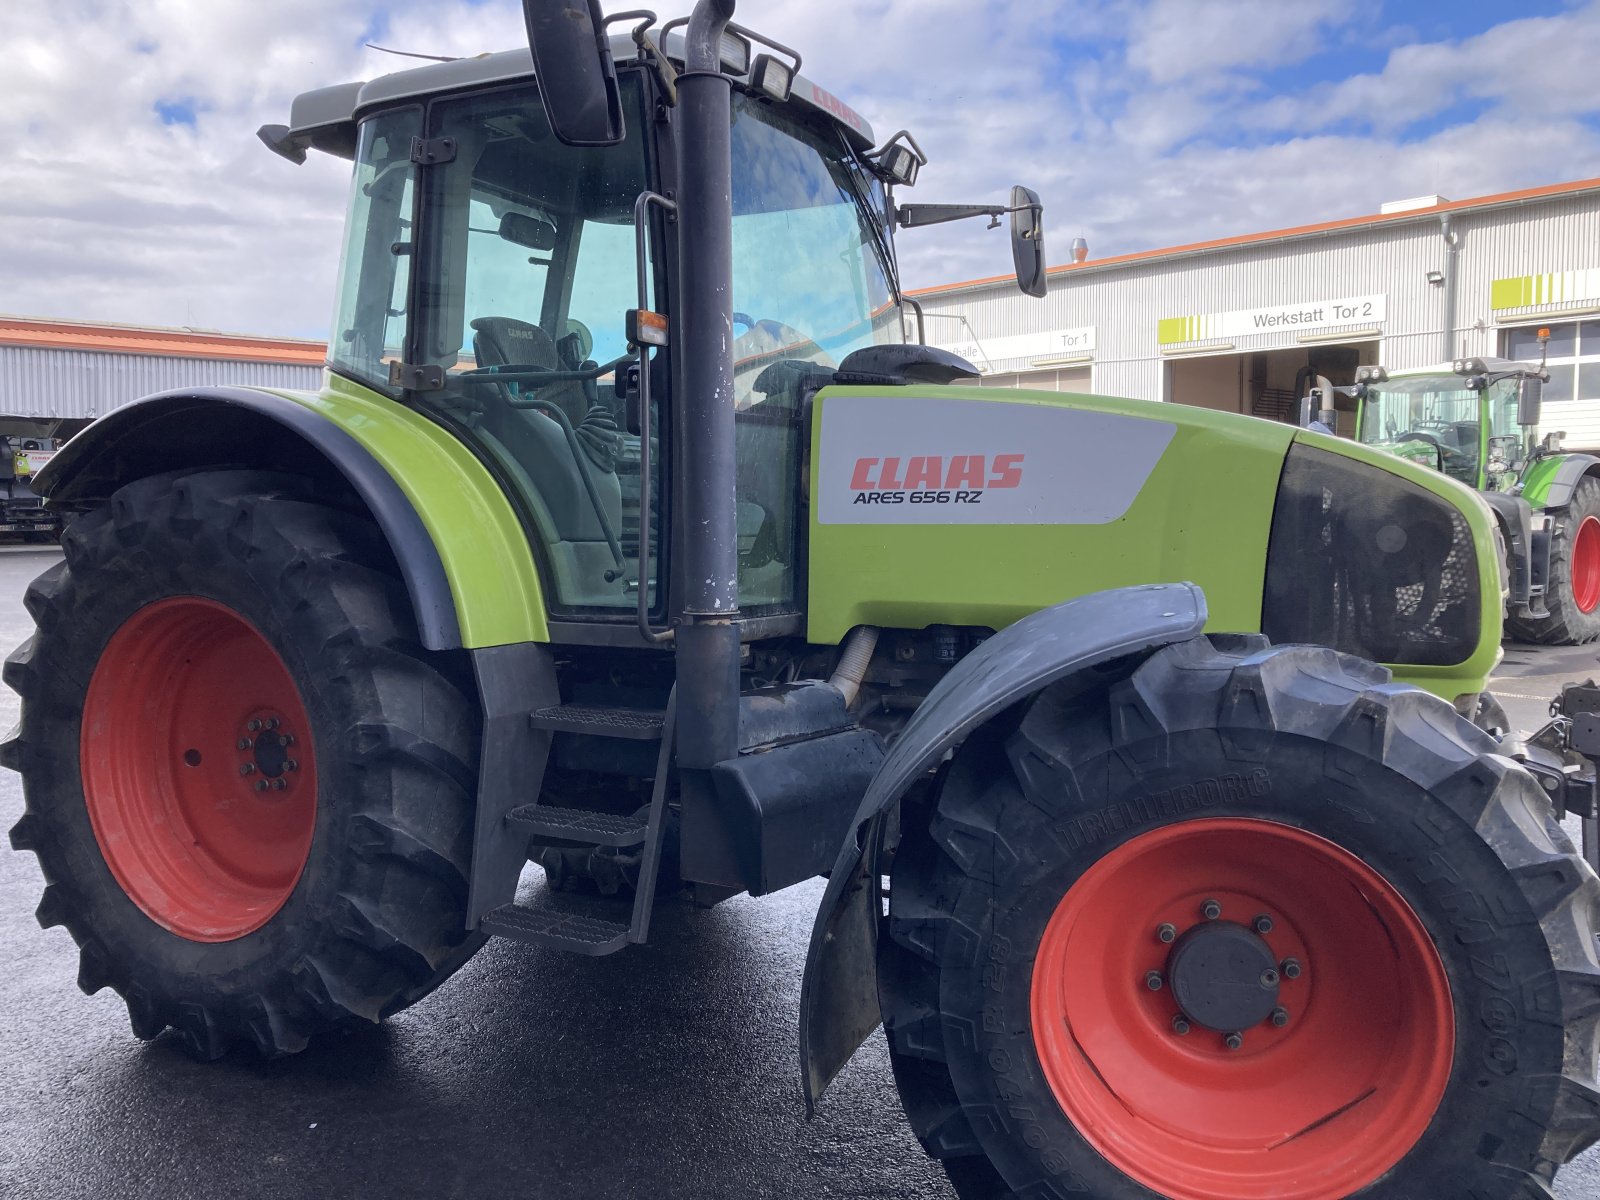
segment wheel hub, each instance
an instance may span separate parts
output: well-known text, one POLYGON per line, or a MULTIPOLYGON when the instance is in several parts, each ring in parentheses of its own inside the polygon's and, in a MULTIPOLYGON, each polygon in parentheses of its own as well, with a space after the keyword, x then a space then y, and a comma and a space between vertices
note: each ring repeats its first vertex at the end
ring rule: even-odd
POLYGON ((1278 1006, 1280 981, 1276 958, 1265 940, 1252 930, 1231 921, 1217 920, 1193 927, 1177 939, 1168 958, 1167 975, 1171 983, 1173 996, 1185 1016, 1194 1024, 1222 1033, 1243 1030, 1268 1019, 1278 1006))
POLYGON ((299 761, 293 756, 298 737, 287 725, 283 717, 271 712, 250 717, 235 744, 241 755, 240 775, 254 779, 256 790, 282 792, 292 784, 294 774, 299 768, 299 761))

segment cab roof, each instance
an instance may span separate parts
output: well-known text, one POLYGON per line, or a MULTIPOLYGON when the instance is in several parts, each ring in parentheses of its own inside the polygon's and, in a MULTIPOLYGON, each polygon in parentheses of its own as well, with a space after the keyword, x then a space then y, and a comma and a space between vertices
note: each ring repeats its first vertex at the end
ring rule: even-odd
MULTIPOLYGON (((358 120, 372 109, 434 95, 532 79, 535 73, 530 49, 524 48, 423 65, 369 80, 344 83, 302 93, 292 103, 288 128, 282 144, 299 150, 314 149, 349 159, 355 155, 358 120)), ((868 122, 844 103, 803 76, 795 76, 790 101, 814 110, 839 126, 857 150, 866 151, 876 143, 868 122)), ((611 51, 619 67, 643 60, 643 51, 629 35, 611 38, 611 51)), ((682 36, 673 32, 667 40, 666 56, 682 66, 682 36)), ((728 72, 734 82, 749 85, 749 76, 728 72)))
MULTIPOLYGON (((1485 356, 1474 356, 1484 363, 1489 374, 1496 375, 1515 372, 1534 374, 1540 369, 1536 363, 1485 356)), ((1446 362, 1422 367, 1390 370, 1389 377, 1395 380, 1421 377, 1455 375, 1453 363, 1446 362)))

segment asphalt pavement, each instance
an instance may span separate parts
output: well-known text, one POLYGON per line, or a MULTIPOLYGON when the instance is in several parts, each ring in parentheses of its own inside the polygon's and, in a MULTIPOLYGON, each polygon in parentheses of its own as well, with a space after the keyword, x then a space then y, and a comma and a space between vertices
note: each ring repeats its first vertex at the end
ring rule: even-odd
MULTIPOLYGON (((658 911, 649 945, 596 961, 494 940, 435 994, 377 1029, 323 1039, 295 1058, 264 1064, 244 1052, 204 1066, 190 1060, 169 1036, 147 1044, 132 1038, 121 1002, 109 991, 85 998, 75 986, 76 952, 64 929, 39 930, 32 915, 42 884, 33 855, 0 850, 0 1196, 8 1200, 217 1200, 522 1197, 538 1200, 757 1200, 796 1197, 950 1200, 952 1192, 905 1127, 881 1035, 875 1035, 834 1085, 815 1120, 807 1123, 799 1093, 796 1023, 800 977, 819 885, 805 884, 761 901, 738 897, 708 912, 670 905, 658 911)), ((1559 681, 1600 671, 1594 650, 1513 651, 1497 683, 1516 722, 1534 725, 1559 681)), ((0 645, 13 646, 31 631, 19 600, 28 580, 55 561, 49 551, 0 553, 0 645)), ((1600 1149, 1565 1168, 1554 1190, 1560 1200, 1600 1198, 1600 1149)), ((0 831, 22 811, 17 776, 0 770, 0 831)), ((0 729, 15 721, 16 697, 0 690, 0 729)))

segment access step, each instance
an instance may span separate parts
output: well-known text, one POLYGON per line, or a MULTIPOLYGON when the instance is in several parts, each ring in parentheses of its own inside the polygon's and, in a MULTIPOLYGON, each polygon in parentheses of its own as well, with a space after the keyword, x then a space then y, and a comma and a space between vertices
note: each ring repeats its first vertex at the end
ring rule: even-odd
POLYGON ((649 828, 648 812, 624 815, 530 803, 514 809, 505 817, 510 825, 535 837, 555 839, 597 846, 630 847, 641 845, 645 841, 649 828))
POLYGON ((564 704, 535 710, 530 716, 534 728, 553 732, 637 740, 659 740, 662 736, 664 713, 640 709, 578 704, 564 704))
POLYGON ((629 943, 629 923, 548 907, 525 907, 509 904, 493 909, 483 916, 480 927, 485 932, 519 941, 591 956, 604 956, 622 949, 629 943))

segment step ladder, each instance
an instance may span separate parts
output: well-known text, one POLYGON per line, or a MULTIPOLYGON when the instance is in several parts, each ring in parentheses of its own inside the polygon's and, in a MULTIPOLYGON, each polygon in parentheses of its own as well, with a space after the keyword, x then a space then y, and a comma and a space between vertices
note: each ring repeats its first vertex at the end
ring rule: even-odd
POLYGON ((628 921, 615 919, 616 903, 546 895, 539 903, 525 906, 510 902, 487 911, 480 920, 480 928, 490 934, 591 956, 607 955, 647 939, 663 842, 676 702, 675 688, 662 712, 581 704, 564 704, 536 709, 528 717, 534 730, 594 737, 660 742, 651 802, 645 814, 620 815, 534 803, 519 806, 506 813, 504 823, 519 834, 585 846, 626 848, 641 847, 639 876, 628 921))

